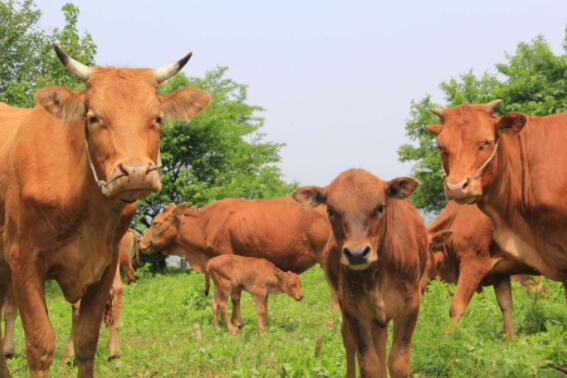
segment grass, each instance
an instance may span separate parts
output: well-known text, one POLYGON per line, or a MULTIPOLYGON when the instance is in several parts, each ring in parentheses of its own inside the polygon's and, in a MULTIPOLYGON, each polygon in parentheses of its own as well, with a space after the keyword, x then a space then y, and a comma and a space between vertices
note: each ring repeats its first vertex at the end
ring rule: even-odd
MULTIPOLYGON (((248 294, 243 294, 242 311, 245 326, 237 337, 230 336, 225 330, 213 330, 209 300, 203 297, 204 275, 177 271, 154 276, 144 271, 137 283, 126 288, 121 324, 122 358, 107 362, 108 350, 105 346, 107 331, 103 325, 96 363, 96 376, 105 377, 342 377, 345 373, 344 353, 339 328, 339 314, 334 315, 337 322, 334 330, 327 330, 325 324, 330 313, 330 294, 320 269, 315 268, 302 275, 305 299, 299 303, 284 295, 270 297, 268 333, 263 337, 258 336, 254 302, 248 294), (322 337, 322 348, 319 358, 314 355, 316 340, 322 337), (195 340, 194 324, 200 324, 202 341, 195 340)), ((467 312, 454 333, 447 337, 441 336, 447 324, 450 298, 447 293, 451 286, 433 281, 424 297, 417 327, 413 340, 412 374, 421 377, 561 377, 553 365, 567 362, 567 311, 561 285, 546 280, 547 298, 531 298, 524 289, 514 284, 514 319, 517 336, 513 342, 506 342, 502 330, 502 318, 491 288, 486 288, 484 294, 476 294, 467 312)), ((60 363, 70 328, 70 307, 64 300, 55 284, 49 283, 47 290, 49 311, 57 336, 56 356, 50 372, 53 377, 76 376, 76 368, 60 363)), ((16 334, 17 356, 8 362, 14 377, 29 376, 23 350, 23 333, 18 319, 16 334)))

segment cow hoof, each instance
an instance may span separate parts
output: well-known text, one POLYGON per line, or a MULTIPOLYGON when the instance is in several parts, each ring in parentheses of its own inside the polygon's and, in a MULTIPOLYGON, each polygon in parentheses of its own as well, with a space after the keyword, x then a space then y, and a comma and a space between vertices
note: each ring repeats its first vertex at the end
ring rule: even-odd
POLYGON ((244 328, 244 323, 241 323, 237 325, 238 329, 240 329, 244 328))
POLYGON ((15 353, 12 351, 8 352, 4 352, 4 355, 5 359, 10 359, 14 357, 15 357, 15 353))
POLYGON ((120 358, 120 353, 114 353, 116 354, 112 354, 107 358, 107 362, 108 360, 109 362, 116 359, 120 358))
POLYGON ((63 357, 61 361, 62 365, 73 366, 77 366, 76 360, 74 356, 65 356, 67 357, 63 357))

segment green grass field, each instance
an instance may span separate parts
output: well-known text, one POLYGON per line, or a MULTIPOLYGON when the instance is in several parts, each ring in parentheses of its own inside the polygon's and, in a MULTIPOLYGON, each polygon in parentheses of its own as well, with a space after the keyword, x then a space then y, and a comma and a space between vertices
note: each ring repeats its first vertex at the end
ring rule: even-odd
MULTIPOLYGON (((316 267, 302 275, 305 299, 299 303, 284 295, 270 297, 268 333, 265 337, 258 336, 254 303, 248 294, 243 295, 242 307, 245 326, 237 337, 230 336, 225 330, 213 330, 209 300, 203 297, 204 275, 177 271, 155 276, 144 272, 137 283, 126 288, 121 325, 122 357, 107 363, 106 329, 103 325, 96 363, 96 375, 102 377, 342 377, 345 373, 345 360, 338 323, 341 315, 335 313, 336 325, 332 331, 327 330, 325 324, 330 313, 330 294, 320 269, 316 267), (319 358, 314 355, 316 340, 320 335, 323 340, 319 358), (196 322, 202 328, 202 341, 196 342, 194 331, 196 322)), ((504 340, 501 315, 491 288, 486 288, 484 294, 476 294, 469 309, 454 333, 447 337, 441 336, 447 323, 450 298, 447 294, 450 286, 437 282, 432 283, 422 301, 420 316, 413 340, 412 375, 422 377, 560 377, 553 365, 567 362, 567 312, 561 287, 558 283, 546 281, 547 298, 531 298, 524 289, 514 284, 514 320, 517 337, 512 343, 504 340)), ((76 369, 60 363, 70 328, 70 307, 63 299, 56 285, 50 283, 47 290, 50 317, 57 333, 56 359, 50 371, 52 377, 76 376, 76 369)), ((16 338, 17 356, 8 362, 13 375, 19 377, 28 375, 23 349, 23 333, 18 319, 16 338)))

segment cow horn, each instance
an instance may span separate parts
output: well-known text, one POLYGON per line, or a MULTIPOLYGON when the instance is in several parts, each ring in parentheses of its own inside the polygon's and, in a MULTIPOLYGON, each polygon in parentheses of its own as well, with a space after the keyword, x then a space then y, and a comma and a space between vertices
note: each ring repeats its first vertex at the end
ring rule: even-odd
POLYGON ((182 69, 192 56, 192 52, 189 52, 186 56, 174 63, 168 64, 155 69, 154 68, 154 72, 155 78, 158 84, 172 77, 176 74, 182 69))
POLYGON ((484 105, 491 111, 494 111, 501 103, 502 105, 503 100, 499 99, 496 99, 492 101, 484 105))
POLYGON ((443 117, 443 115, 444 109, 440 108, 430 108, 431 112, 439 116, 439 117, 443 117))
POLYGON ((92 68, 81 63, 70 57, 62 50, 58 44, 54 43, 53 47, 58 57, 61 62, 73 76, 82 81, 86 81, 91 76, 92 68))

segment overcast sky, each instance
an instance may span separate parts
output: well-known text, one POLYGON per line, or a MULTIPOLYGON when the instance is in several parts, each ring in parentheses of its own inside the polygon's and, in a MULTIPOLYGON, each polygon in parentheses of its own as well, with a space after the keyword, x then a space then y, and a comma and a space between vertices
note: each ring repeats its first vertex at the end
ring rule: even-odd
MULTIPOLYGON (((351 167, 365 167, 385 179, 409 174, 410 166, 397 162, 397 147, 407 141, 403 127, 409 113, 410 100, 421 98, 429 92, 437 102, 443 100, 438 83, 472 69, 477 73, 494 70, 494 63, 505 61, 505 52, 513 52, 517 44, 543 34, 556 52, 560 53, 567 23, 567 0, 387 1, 279 1, 99 1, 75 0, 81 11, 79 29, 91 33, 98 47, 97 63, 103 65, 156 66, 176 60, 189 51, 195 52, 185 71, 189 75, 200 75, 217 65, 230 66, 229 77, 249 85, 250 102, 265 108, 265 132, 269 140, 286 143, 281 166, 287 178, 306 184, 325 185, 341 171, 351 167)), ((65 0, 35 0, 43 13, 42 26, 62 26, 64 21, 60 9, 65 0)))

